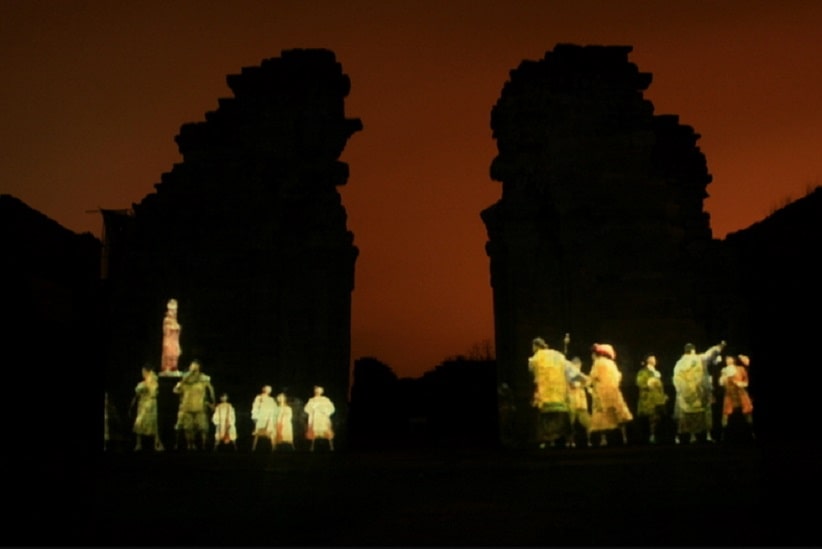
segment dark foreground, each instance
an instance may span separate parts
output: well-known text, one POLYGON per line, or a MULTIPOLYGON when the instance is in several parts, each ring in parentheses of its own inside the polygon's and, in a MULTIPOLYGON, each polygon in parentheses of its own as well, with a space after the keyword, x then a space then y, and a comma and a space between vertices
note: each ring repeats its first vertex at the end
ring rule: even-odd
POLYGON ((282 545, 443 545, 619 545, 642 546, 793 545, 820 546, 822 519, 816 512, 820 485, 820 451, 813 446, 749 443, 709 444, 530 450, 453 449, 356 453, 352 451, 276 453, 259 452, 143 453, 120 452, 100 453, 83 464, 63 468, 55 491, 30 496, 29 504, 41 514, 26 539, 33 545, 201 545, 282 545))

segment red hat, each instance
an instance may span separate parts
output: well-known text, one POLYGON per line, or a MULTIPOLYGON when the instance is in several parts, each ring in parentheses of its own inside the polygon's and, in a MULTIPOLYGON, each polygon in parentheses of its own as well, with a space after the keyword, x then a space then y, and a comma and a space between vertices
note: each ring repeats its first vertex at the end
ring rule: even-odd
POLYGON ((613 360, 616 358, 616 354, 614 349, 613 349, 612 345, 608 344, 603 344, 595 343, 593 347, 595 353, 607 356, 608 357, 613 360))

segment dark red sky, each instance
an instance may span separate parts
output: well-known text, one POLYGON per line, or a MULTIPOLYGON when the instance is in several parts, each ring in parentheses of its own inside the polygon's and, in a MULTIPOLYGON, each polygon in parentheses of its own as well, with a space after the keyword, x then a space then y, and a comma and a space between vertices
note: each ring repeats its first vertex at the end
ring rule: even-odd
POLYGON ((173 139, 183 123, 203 120, 206 112, 217 108, 217 98, 231 96, 224 77, 293 47, 331 48, 353 83, 345 112, 364 121, 364 130, 351 138, 342 159, 350 164, 350 181, 341 191, 359 252, 352 315, 352 359, 372 355, 391 365, 399 376, 417 376, 452 355, 467 353, 473 345, 494 338, 485 230, 478 213, 500 197, 501 185, 489 179, 489 166, 497 150, 489 127, 490 111, 511 71, 524 59, 539 59, 557 43, 633 45, 632 61, 655 78, 646 93, 658 114, 677 114, 703 136, 699 142, 714 178, 706 203, 716 238, 746 227, 822 182, 822 44, 822 1, 600 1, 322 1, 140 2, 6 0, 0 4, 0 102, 0 192, 12 194, 73 231, 100 234, 101 218, 85 211, 97 208, 125 208, 141 200, 180 157, 173 139))

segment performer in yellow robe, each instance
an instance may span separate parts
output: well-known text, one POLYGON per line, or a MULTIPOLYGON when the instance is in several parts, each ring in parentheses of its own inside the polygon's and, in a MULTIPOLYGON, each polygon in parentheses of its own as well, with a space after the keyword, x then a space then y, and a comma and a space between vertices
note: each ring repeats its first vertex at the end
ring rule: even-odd
POLYGON ((591 432, 601 432, 600 441, 601 446, 607 445, 607 431, 619 429, 621 433, 623 443, 627 443, 626 423, 634 419, 625 401, 620 389, 622 375, 615 362, 616 354, 611 344, 603 344, 595 343, 592 352, 593 365, 589 376, 591 380, 593 395, 591 426, 591 432))
POLYGON ((535 388, 532 405, 537 408, 538 415, 537 432, 537 438, 541 449, 547 444, 555 445, 559 439, 570 440, 569 396, 569 384, 576 374, 570 361, 560 352, 549 348, 544 339, 537 337, 532 342, 532 355, 528 361, 528 367, 533 377, 535 388))
POLYGON ((680 444, 680 436, 686 434, 690 434, 690 442, 696 442, 698 434, 705 433, 706 440, 711 442, 712 412, 711 408, 713 396, 713 381, 707 366, 718 359, 726 343, 723 342, 712 347, 704 353, 698 354, 694 345, 690 343, 685 345, 683 354, 674 366, 673 379, 676 395, 674 415, 677 422, 677 433, 674 441, 680 444))

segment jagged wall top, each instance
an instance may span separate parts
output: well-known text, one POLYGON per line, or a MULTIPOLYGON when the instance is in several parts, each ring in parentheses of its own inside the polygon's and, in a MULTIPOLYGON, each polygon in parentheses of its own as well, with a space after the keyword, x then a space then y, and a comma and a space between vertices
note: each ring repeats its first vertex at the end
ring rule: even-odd
MULTIPOLYGON (((266 59, 258 66, 243 68, 240 73, 227 76, 227 82, 235 97, 219 99, 219 109, 206 113, 206 121, 184 124, 175 140, 185 161, 212 162, 236 155, 246 159, 250 156, 270 164, 333 161, 340 156, 349 137, 363 128, 360 119, 345 119, 344 100, 350 90, 350 79, 343 72, 332 51, 321 49, 284 50, 280 57, 266 59)), ((344 184, 345 180, 336 179, 335 184, 344 184)))
MULTIPOLYGON (((612 136, 629 132, 649 132, 652 124, 653 106, 641 93, 651 84, 652 74, 640 72, 635 64, 627 61, 631 46, 584 46, 560 44, 538 61, 525 60, 513 71, 491 113, 491 125, 500 153, 491 166, 491 179, 507 182, 534 176, 522 167, 529 165, 544 175, 564 166, 582 161, 579 155, 584 151, 585 161, 590 162, 591 151, 608 151, 610 144, 606 141, 612 136)), ((637 139, 644 139, 647 146, 648 135, 638 135, 637 139)))
POLYGON ((614 46, 559 44, 551 51, 547 51, 542 59, 538 61, 527 60, 522 62, 517 69, 510 71, 510 79, 503 88, 503 97, 509 94, 519 95, 519 86, 536 85, 553 93, 563 93, 572 92, 578 95, 610 95, 616 92, 628 92, 643 91, 651 84, 652 74, 639 72, 636 65, 628 60, 628 55, 634 48, 630 46, 614 46))
MULTIPOLYGON (((499 150, 490 167, 490 178, 503 183, 503 196, 514 202, 544 201, 562 213, 582 206, 590 215, 592 205, 607 213, 648 217, 664 213, 670 222, 683 228, 691 239, 710 239, 709 215, 702 209, 707 187, 711 179, 704 156, 696 145, 699 135, 673 115, 655 115, 653 104, 642 95, 652 81, 652 74, 641 72, 628 58, 632 46, 587 46, 560 44, 538 61, 526 60, 512 71, 491 114, 491 126, 499 150)), ((487 223, 500 212, 487 211, 484 215, 487 223)))

